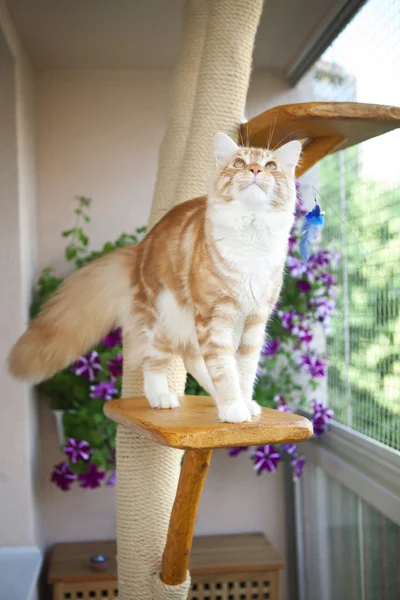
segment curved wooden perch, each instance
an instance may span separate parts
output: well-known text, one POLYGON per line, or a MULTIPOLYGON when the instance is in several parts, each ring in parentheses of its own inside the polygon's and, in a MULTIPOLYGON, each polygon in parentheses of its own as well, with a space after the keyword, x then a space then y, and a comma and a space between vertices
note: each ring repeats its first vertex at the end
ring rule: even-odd
POLYGON ((161 578, 164 583, 171 585, 178 585, 185 581, 199 501, 211 458, 212 449, 217 448, 275 443, 299 442, 309 439, 313 432, 311 423, 305 418, 297 415, 264 408, 261 415, 253 418, 252 423, 219 423, 215 404, 211 398, 200 396, 186 396, 180 398, 180 408, 171 410, 151 409, 146 398, 128 398, 109 401, 104 406, 104 412, 109 418, 137 434, 150 439, 157 443, 186 450, 181 471, 175 500, 170 520, 167 540, 163 556, 161 578))
POLYGON ((400 107, 350 102, 312 102, 278 106, 264 112, 241 125, 241 135, 245 144, 257 147, 277 147, 294 139, 303 141, 303 152, 301 162, 296 171, 297 178, 327 155, 341 149, 357 144, 400 127, 400 107))

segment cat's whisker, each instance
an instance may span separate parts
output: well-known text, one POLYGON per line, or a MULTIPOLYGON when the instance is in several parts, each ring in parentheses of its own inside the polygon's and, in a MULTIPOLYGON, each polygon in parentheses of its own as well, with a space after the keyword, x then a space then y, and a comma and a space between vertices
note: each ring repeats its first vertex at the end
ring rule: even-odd
POLYGON ((275 120, 271 130, 270 135, 268 141, 267 148, 269 151, 273 137, 273 135, 275 131, 276 126, 278 117, 278 110, 275 114, 275 120))
POLYGON ((299 133, 303 131, 306 131, 302 128, 300 129, 299 129, 292 131, 286 135, 282 138, 280 140, 271 150, 271 152, 274 152, 278 147, 279 146, 283 145, 282 144, 286 139, 294 134, 299 133))
POLYGON ((254 124, 254 120, 252 120, 250 126, 248 130, 248 135, 247 146, 250 146, 250 142, 253 130, 254 124))
POLYGON ((242 147, 244 147, 244 144, 241 125, 240 123, 239 128, 239 138, 241 142, 242 147))

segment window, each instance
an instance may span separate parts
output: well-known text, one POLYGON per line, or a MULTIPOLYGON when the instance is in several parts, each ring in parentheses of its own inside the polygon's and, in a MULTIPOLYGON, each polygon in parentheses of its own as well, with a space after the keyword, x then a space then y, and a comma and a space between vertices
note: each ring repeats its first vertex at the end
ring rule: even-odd
MULTIPOLYGON (((400 451, 400 131, 398 130, 325 158, 319 165, 319 187, 322 205, 327 214, 324 235, 325 244, 338 249, 342 258, 337 273, 339 282, 338 309, 328 340, 329 371, 328 376, 329 400, 338 421, 400 451)), ((314 94, 318 101, 354 101, 400 106, 400 0, 369 0, 313 67, 314 94)))

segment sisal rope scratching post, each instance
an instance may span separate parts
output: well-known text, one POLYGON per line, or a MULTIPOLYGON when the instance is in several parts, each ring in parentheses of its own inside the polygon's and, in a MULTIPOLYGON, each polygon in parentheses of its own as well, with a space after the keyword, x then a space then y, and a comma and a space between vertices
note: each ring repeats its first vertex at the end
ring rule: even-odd
POLYGON ((166 129, 159 153, 159 163, 151 216, 149 226, 152 227, 165 213, 165 208, 171 208, 176 203, 176 195, 191 121, 197 86, 198 77, 206 30, 207 12, 207 3, 203 0, 186 0, 184 5, 183 22, 183 31, 180 57, 174 73, 171 92, 171 104, 166 129))
MULTIPOLYGON (((205 182, 215 165, 212 155, 212 137, 219 129, 236 137, 247 93, 254 40, 262 8, 262 0, 186 0, 182 55, 175 74, 171 112, 165 137, 161 147, 159 172, 150 220, 150 226, 154 225, 172 205, 205 192, 205 182)), ((187 598, 190 582, 189 573, 183 584, 172 586, 162 583, 159 576, 162 556, 179 476, 182 451, 161 446, 134 434, 120 425, 117 434, 117 529, 119 597, 123 600, 183 600, 187 598)), ((136 373, 124 372, 122 397, 135 397, 143 394, 141 377, 136 373)), ((174 361, 169 374, 170 389, 180 395, 184 392, 186 374, 180 361, 174 361)), ((136 341, 126 336, 124 340, 124 354, 128 353, 130 345, 136 341)))
MULTIPOLYGON (((117 532, 119 597, 123 600, 181 600, 187 597, 190 579, 170 590, 160 581, 159 572, 180 471, 182 451, 161 446, 134 434, 120 426, 117 432, 117 532)), ((171 106, 167 127, 160 150, 157 180, 149 226, 151 227, 174 205, 177 181, 188 135, 205 35, 207 12, 204 0, 186 0, 184 11, 184 24, 181 55, 175 71, 172 89, 171 106)), ((124 371, 122 397, 134 397, 143 395, 143 383, 141 373, 124 371)), ((169 373, 170 390, 183 395, 186 375, 181 361, 175 361, 169 373)), ((124 335, 124 353, 129 352, 129 346, 136 341, 124 335)))
POLYGON ((226 133, 234 139, 238 137, 239 129, 243 114, 248 89, 255 36, 262 10, 263 0, 208 0, 209 10, 207 22, 206 36, 198 81, 195 104, 193 109, 191 125, 182 168, 184 175, 181 179, 177 195, 177 203, 202 195, 206 192, 206 184, 215 169, 215 160, 213 154, 213 138, 216 132, 221 131, 226 133))

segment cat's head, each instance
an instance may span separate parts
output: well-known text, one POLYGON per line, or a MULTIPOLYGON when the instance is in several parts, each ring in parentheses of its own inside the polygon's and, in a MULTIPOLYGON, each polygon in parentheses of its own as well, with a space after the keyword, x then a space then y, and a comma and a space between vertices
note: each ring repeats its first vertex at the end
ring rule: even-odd
POLYGON ((234 200, 242 202, 250 208, 263 208, 271 210, 293 210, 295 202, 295 169, 301 153, 301 143, 297 141, 292 141, 275 150, 239 147, 229 136, 223 133, 216 133, 214 140, 214 151, 217 164, 217 171, 213 186, 213 196, 224 202, 230 202, 234 200))

